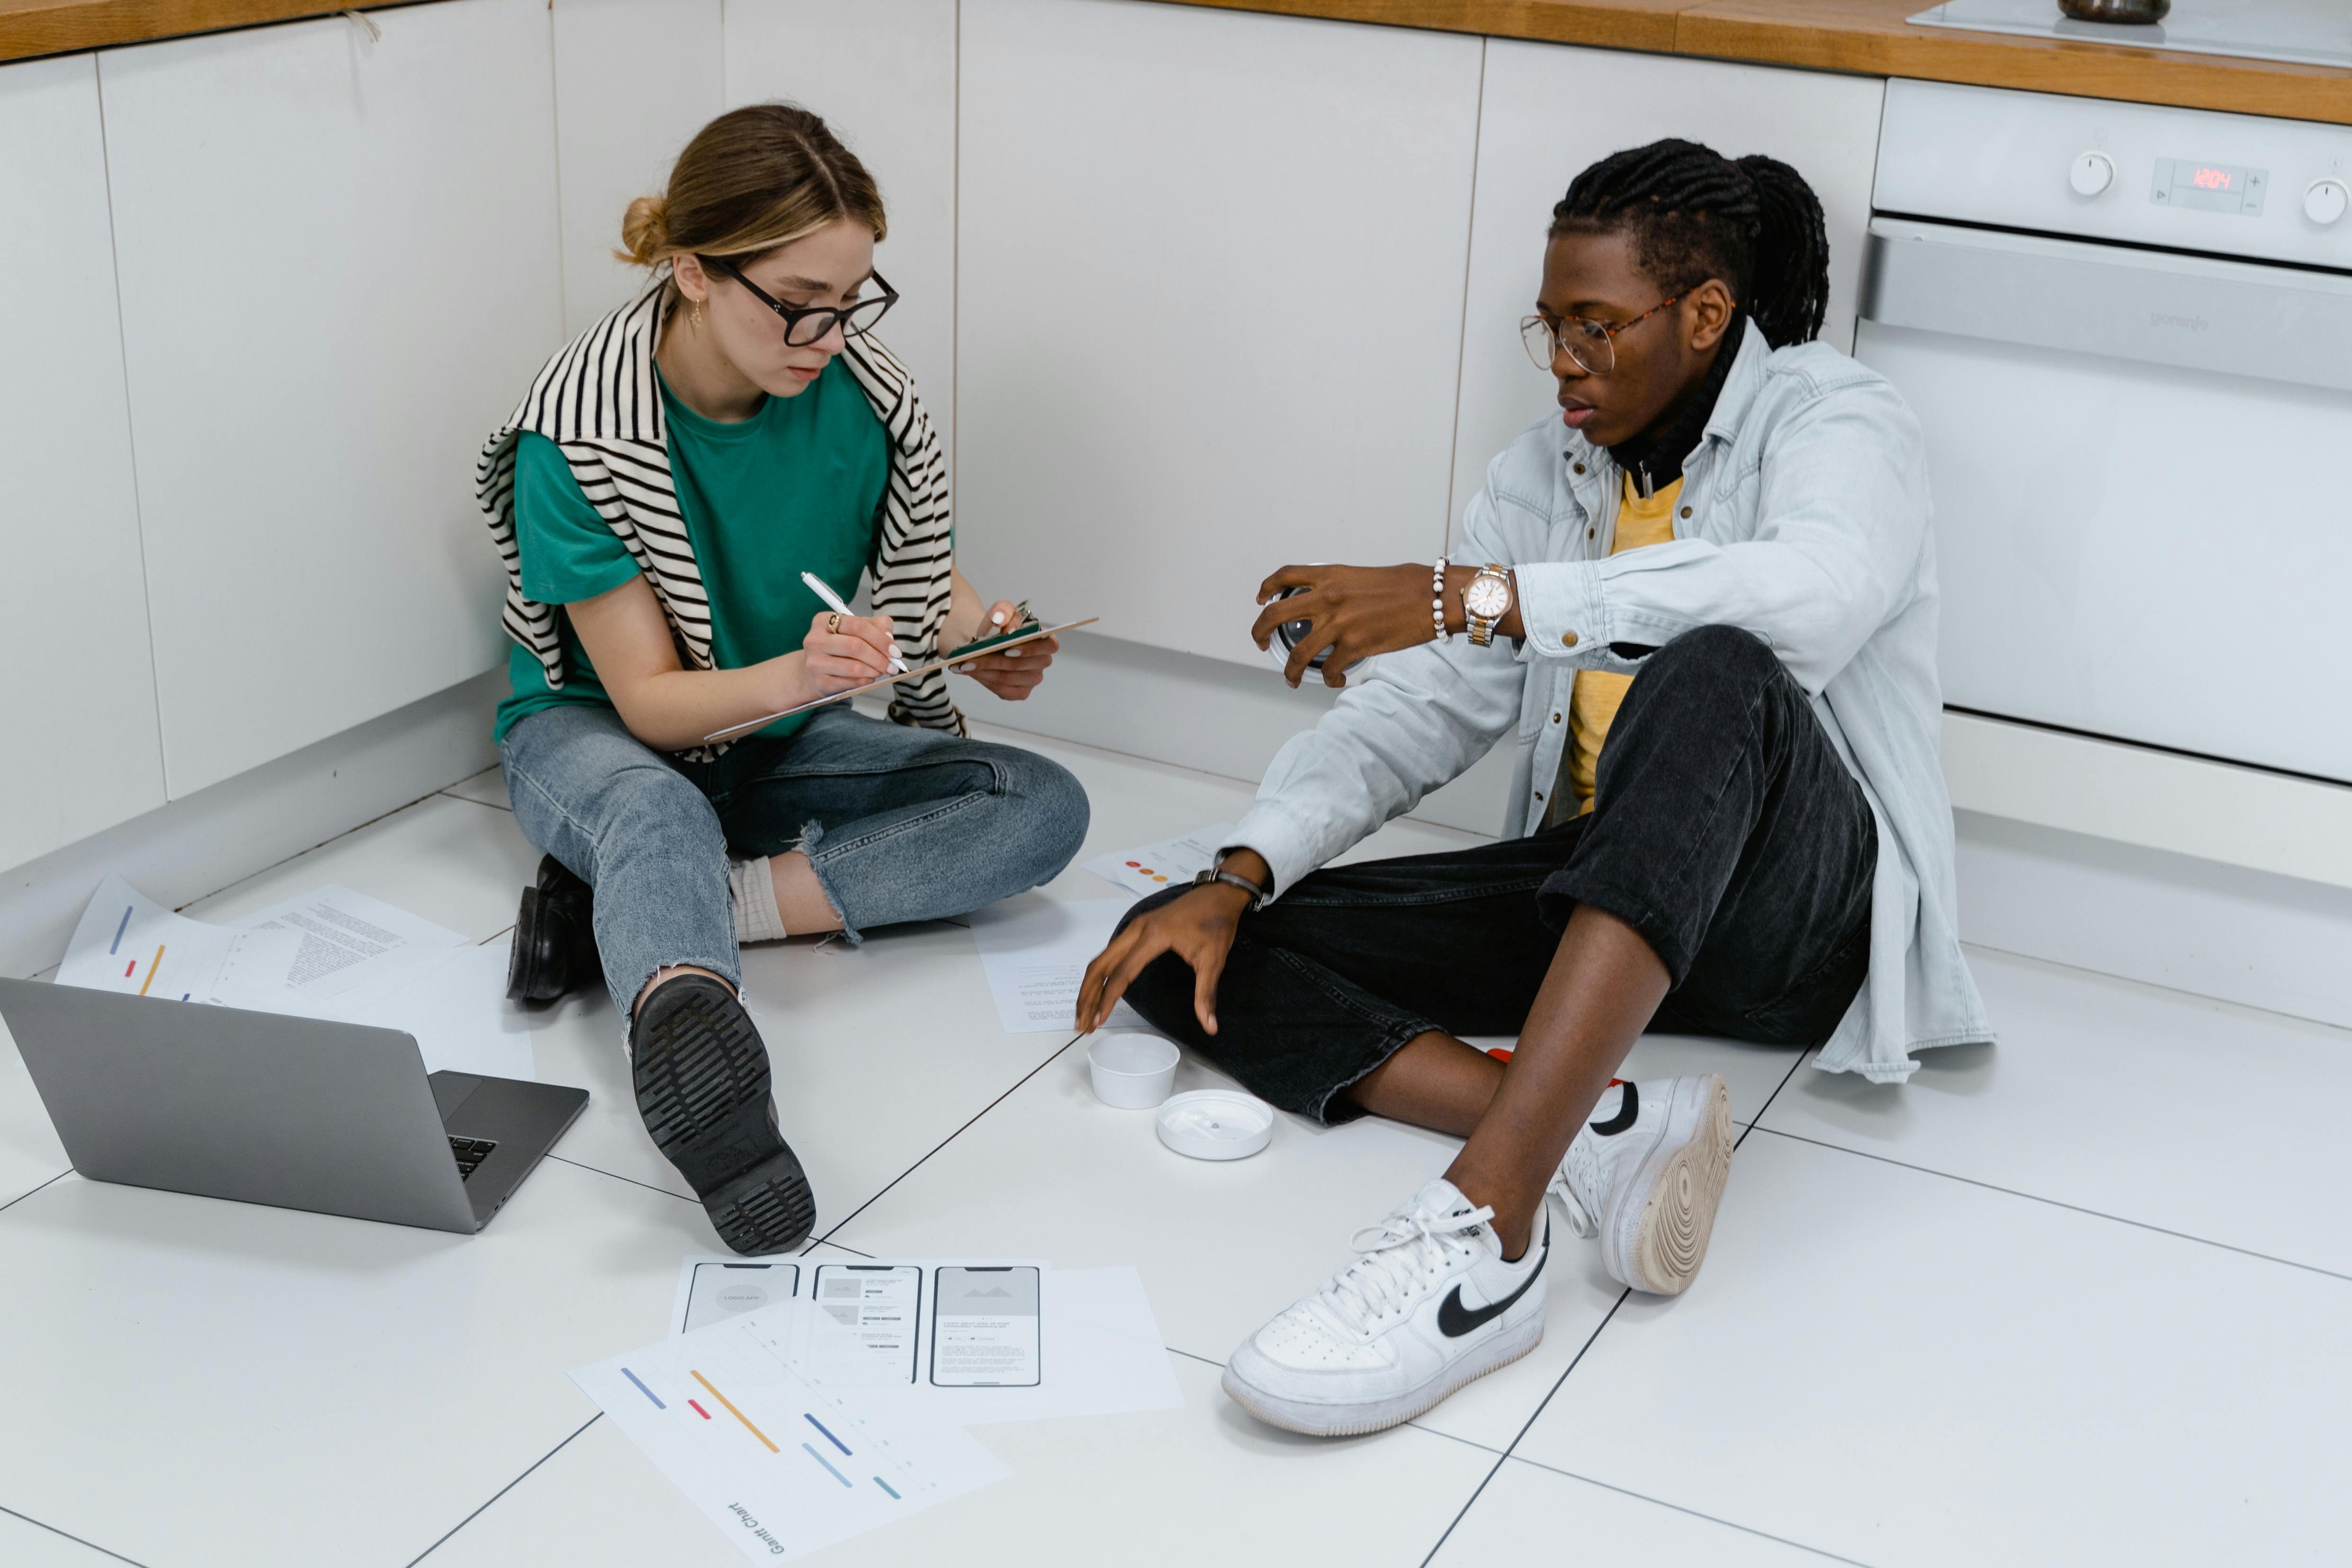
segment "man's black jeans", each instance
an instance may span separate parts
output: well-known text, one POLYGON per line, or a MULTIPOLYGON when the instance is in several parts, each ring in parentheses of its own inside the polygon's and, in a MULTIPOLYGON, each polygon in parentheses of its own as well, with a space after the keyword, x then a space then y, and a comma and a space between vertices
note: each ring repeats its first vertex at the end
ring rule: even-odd
MULTIPOLYGON (((1344 1121, 1360 1113, 1342 1092, 1421 1032, 1515 1036, 1524 1024, 1574 905, 1585 902, 1625 920, 1651 944, 1673 982, 1652 1027, 1782 1045, 1820 1043, 1840 1021, 1866 974, 1876 833, 1871 809, 1794 682, 1762 642, 1738 629, 1706 626, 1651 653, 1628 691, 1601 752, 1591 813, 1528 837, 1461 851, 1326 869, 1303 879, 1268 909, 1244 915, 1218 988, 1219 1035, 1206 1036, 1193 1015, 1191 967, 1171 953, 1147 967, 1127 995, 1143 1017, 1280 1107, 1321 1120, 1344 1121)), ((1125 920, 1181 894, 1171 887, 1139 903, 1125 920)))

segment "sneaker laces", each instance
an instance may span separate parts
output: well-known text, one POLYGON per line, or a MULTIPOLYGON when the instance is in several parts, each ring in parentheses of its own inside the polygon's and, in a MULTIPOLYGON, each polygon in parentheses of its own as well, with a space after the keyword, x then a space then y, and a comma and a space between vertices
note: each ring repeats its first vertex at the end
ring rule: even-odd
POLYGON ((1424 1280, 1444 1270, 1450 1248, 1464 1245, 1457 1239, 1493 1219, 1495 1212, 1491 1206, 1434 1214, 1422 1208, 1394 1211, 1378 1225, 1358 1229, 1349 1242, 1360 1255, 1327 1282, 1315 1298, 1338 1320, 1359 1334, 1369 1333, 1372 1323, 1413 1300, 1424 1280))
POLYGON ((1595 1140, 1585 1128, 1579 1128, 1548 1188, 1562 1200, 1572 1231, 1580 1238, 1590 1239, 1599 1233, 1599 1218, 1578 1190, 1580 1185, 1590 1188, 1598 1199, 1605 1186, 1600 1154, 1595 1140))

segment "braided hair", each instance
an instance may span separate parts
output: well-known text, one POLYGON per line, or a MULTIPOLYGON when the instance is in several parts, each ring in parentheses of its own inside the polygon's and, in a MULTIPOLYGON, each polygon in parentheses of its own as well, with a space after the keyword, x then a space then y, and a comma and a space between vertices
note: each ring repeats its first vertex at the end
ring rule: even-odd
POLYGON ((1828 244, 1821 203, 1797 170, 1760 154, 1732 160, 1689 140, 1669 139, 1612 154, 1581 172, 1554 210, 1550 235, 1627 232, 1633 239, 1638 265, 1672 296, 1713 277, 1722 278, 1774 348, 1812 340, 1822 329, 1829 294, 1828 244))

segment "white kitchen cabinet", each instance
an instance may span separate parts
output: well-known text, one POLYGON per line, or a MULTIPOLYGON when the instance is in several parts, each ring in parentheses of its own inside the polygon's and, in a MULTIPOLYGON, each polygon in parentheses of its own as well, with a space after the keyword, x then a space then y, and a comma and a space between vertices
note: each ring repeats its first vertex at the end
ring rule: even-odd
POLYGON ((1579 172, 1610 152, 1674 135, 1705 142, 1728 157, 1764 152, 1797 168, 1822 199, 1831 246, 1832 296, 1822 340, 1849 352, 1885 84, 1875 78, 1500 39, 1489 42, 1483 97, 1475 214, 1471 243, 1452 509, 1454 522, 1483 485, 1486 464, 1532 422, 1555 409, 1556 382, 1527 358, 1517 326, 1534 308, 1550 212, 1579 172))
POLYGON ((876 267, 903 296, 877 334, 909 368, 944 442, 952 443, 955 377, 957 2, 953 0, 725 0, 725 101, 730 107, 771 100, 791 101, 819 114, 873 175, 884 198, 890 236, 877 249, 876 267))
POLYGON ((1430 560, 1444 536, 1482 48, 1477 37, 1118 0, 966 0, 963 5, 958 335, 960 554, 982 592, 1032 596, 1047 615, 1099 614, 1108 635, 1247 664, 1265 659, 1246 639, 1261 577, 1287 560, 1430 560))
POLYGON ((572 337, 634 296, 647 279, 645 271, 616 258, 623 216, 633 199, 662 192, 679 151, 722 108, 723 0, 553 0, 555 119, 562 200, 564 332, 572 337))
POLYGON ((0 249, 0 300, 8 301, 0 360, 0 467, 7 476, 0 536, 7 564, 0 590, 0 868, 13 867, 163 803, 163 781, 121 359, 97 76, 91 57, 77 56, 0 67, 0 212, 6 214, 8 244, 0 249))
POLYGON ((550 25, 543 0, 447 0, 372 14, 381 39, 343 17, 163 42, 100 57, 127 367, 169 788, 175 798, 453 685, 503 660, 502 575, 472 494, 478 450, 562 339, 550 25))

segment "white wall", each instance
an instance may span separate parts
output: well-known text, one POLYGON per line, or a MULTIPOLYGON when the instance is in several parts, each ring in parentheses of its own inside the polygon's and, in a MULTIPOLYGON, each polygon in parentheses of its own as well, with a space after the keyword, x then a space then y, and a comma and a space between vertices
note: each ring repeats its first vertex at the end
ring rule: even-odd
POLYGON ((1672 135, 1706 142, 1728 157, 1765 153, 1795 166, 1822 199, 1831 246, 1832 296, 1822 340, 1850 350, 1885 83, 1878 79, 1496 38, 1488 44, 1481 117, 1475 212, 1463 329, 1460 414, 1453 475, 1451 515, 1454 523, 1483 485, 1486 464, 1534 420, 1556 413, 1554 381, 1524 353, 1517 324, 1534 308, 1550 212, 1578 172, 1612 152, 1672 135))
POLYGON ((1107 634, 1214 658, 1257 661, 1246 636, 1259 580, 1290 559, 1429 560, 1443 541, 1482 42, 1473 37, 1115 0, 967 0, 963 9, 960 292, 960 556, 983 593, 1030 597, 1052 615, 1101 614, 1107 634))
POLYGON ((821 115, 877 180, 888 214, 889 236, 876 251, 876 267, 902 296, 877 336, 907 364, 952 457, 955 412, 957 0, 725 0, 724 99, 729 106, 775 99, 793 101, 821 115))
POLYGON ((83 55, 13 66, 0 72, 0 214, 6 214, 7 245, 0 249, 0 298, 10 302, 0 339, 0 454, 5 454, 6 567, 0 583, 0 866, 14 865, 163 802, 163 782, 118 319, 95 60, 83 55))
POLYGON ((564 336, 569 340, 635 295, 648 278, 645 272, 616 258, 622 219, 632 200, 662 192, 679 151, 723 107, 724 39, 722 0, 558 0, 551 12, 557 159, 560 176, 564 336))
POLYGON ((462 681, 503 660, 499 574, 471 492, 476 454, 562 336, 549 24, 542 0, 448 0, 375 14, 382 39, 341 18, 174 40, 100 56, 122 319, 169 792, 180 797, 462 681))

